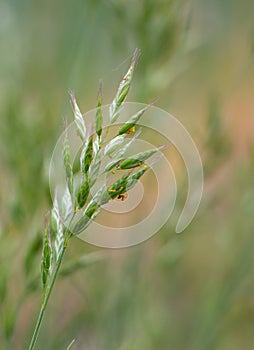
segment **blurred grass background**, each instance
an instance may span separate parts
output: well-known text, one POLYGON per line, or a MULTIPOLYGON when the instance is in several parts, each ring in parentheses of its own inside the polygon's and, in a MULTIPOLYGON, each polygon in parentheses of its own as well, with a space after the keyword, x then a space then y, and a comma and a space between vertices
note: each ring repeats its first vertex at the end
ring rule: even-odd
MULTIPOLYGON (((142 49, 129 100, 146 103, 158 95, 160 99, 157 104, 177 117, 191 133, 201 152, 205 174, 205 189, 201 207, 192 224, 180 236, 174 233, 174 217, 153 239, 133 248, 105 252, 106 259, 78 271, 64 279, 58 279, 38 343, 37 349, 65 349, 72 339, 77 338, 73 349, 106 350, 166 349, 197 350, 233 350, 254 348, 254 258, 253 254, 254 238, 254 155, 253 132, 254 44, 253 1, 225 0, 184 0, 98 1, 0 0, 0 185, 0 349, 26 349, 41 299, 35 276, 39 273, 42 229, 45 214, 51 206, 48 184, 47 169, 53 147, 63 127, 63 119, 73 120, 67 92, 73 88, 84 113, 95 106, 99 78, 104 82, 104 103, 109 103, 135 48, 142 49)), ((70 246, 66 262, 74 260, 87 253, 100 251, 76 239, 70 246)), ((177 210, 183 206, 185 195, 185 171, 178 178, 178 190, 177 210)))

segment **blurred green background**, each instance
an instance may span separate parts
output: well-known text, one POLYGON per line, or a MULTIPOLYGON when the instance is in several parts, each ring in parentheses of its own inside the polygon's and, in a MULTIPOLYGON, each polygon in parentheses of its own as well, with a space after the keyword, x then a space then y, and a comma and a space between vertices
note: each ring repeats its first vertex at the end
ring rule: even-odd
MULTIPOLYGON (((107 257, 93 264, 101 250, 74 238, 65 259, 66 264, 81 258, 84 263, 76 264, 74 272, 57 281, 38 342, 37 349, 66 349, 72 338, 77 339, 72 349, 101 350, 171 349, 188 350, 225 350, 254 349, 254 209, 254 106, 253 99, 254 77, 254 4, 252 0, 160 0, 120 1, 0 0, 0 238, 0 349, 26 349, 39 308, 40 294, 36 277, 40 270, 41 239, 45 215, 51 206, 48 184, 48 165, 54 145, 63 128, 63 119, 73 120, 67 91, 74 89, 83 113, 95 106, 99 79, 103 80, 105 104, 109 103, 136 47, 142 50, 128 101, 147 102, 157 96, 161 97, 156 105, 175 115, 191 133, 201 153, 205 175, 204 196, 197 216, 183 234, 177 235, 174 230, 176 220, 174 216, 160 232, 147 242, 133 248, 103 252, 107 257), (91 259, 86 260, 86 253, 92 253, 91 259)), ((187 174, 183 171, 178 174, 178 194, 176 213, 184 204, 187 174)))

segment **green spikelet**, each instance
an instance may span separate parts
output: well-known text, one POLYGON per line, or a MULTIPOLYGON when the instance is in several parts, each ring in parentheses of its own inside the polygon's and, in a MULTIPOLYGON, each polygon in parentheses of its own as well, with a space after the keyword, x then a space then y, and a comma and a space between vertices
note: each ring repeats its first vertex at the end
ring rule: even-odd
POLYGON ((132 133, 135 130, 132 130, 140 119, 147 109, 147 107, 144 108, 138 112, 128 120, 120 130, 119 129, 118 135, 121 135, 129 132, 132 133), (129 131, 133 131, 131 132, 129 131))
POLYGON ((124 136, 117 136, 111 140, 106 146, 104 151, 104 155, 110 155, 118 149, 120 145, 124 142, 124 136))
POLYGON ((128 179, 126 189, 129 190, 135 186, 137 182, 145 173, 148 169, 151 169, 147 166, 135 173, 130 175, 128 179))
POLYGON ((74 121, 76 125, 78 133, 80 137, 83 142, 86 140, 86 126, 81 112, 77 104, 76 99, 73 92, 70 92, 70 95, 73 109, 74 117, 74 121))
POLYGON ((66 128, 65 135, 65 136, 63 148, 63 158, 65 170, 66 180, 70 194, 72 195, 73 191, 73 172, 70 154, 69 140, 68 137, 67 129, 66 128))
POLYGON ((46 288, 47 288, 48 280, 50 276, 51 261, 52 253, 49 237, 48 227, 45 228, 42 256, 41 267, 41 276, 43 288, 43 296, 44 296, 46 288))
POLYGON ((131 157, 126 159, 122 162, 121 163, 119 167, 121 169, 131 169, 142 165, 144 162, 146 160, 153 155, 159 150, 157 149, 153 149, 148 151, 139 153, 131 157))
POLYGON ((99 92, 98 94, 97 107, 95 120, 96 132, 100 141, 101 138, 102 130, 103 121, 102 108, 102 85, 100 84, 99 92))
POLYGON ((109 120, 110 124, 114 123, 117 119, 119 116, 119 110, 126 97, 128 93, 130 88, 131 82, 136 64, 139 55, 139 51, 135 50, 129 70, 127 72, 120 83, 120 84, 115 97, 109 109, 109 120))
POLYGON ((143 152, 141 152, 137 154, 122 161, 119 166, 118 169, 124 170, 125 169, 130 169, 143 165, 146 160, 155 154, 159 151, 164 149, 168 147, 169 144, 166 144, 160 147, 143 152))
POLYGON ((93 159, 93 135, 91 135, 88 142, 85 146, 81 154, 81 158, 80 160, 82 173, 87 175, 89 169, 93 159))
POLYGON ((89 182, 87 178, 84 183, 81 186, 78 192, 76 197, 78 206, 79 209, 83 208, 87 200, 89 193, 90 188, 89 186, 89 182))

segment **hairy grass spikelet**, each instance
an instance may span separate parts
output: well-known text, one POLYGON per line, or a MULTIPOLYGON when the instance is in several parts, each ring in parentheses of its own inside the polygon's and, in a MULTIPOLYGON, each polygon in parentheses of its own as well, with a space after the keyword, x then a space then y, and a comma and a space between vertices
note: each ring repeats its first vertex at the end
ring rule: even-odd
POLYGON ((71 160, 69 143, 67 129, 65 131, 65 135, 63 149, 63 156, 65 171, 67 185, 70 193, 72 196, 73 190, 73 175, 72 164, 71 160))
POLYGON ((50 242, 49 237, 49 232, 47 224, 45 230, 44 234, 43 247, 42 253, 41 268, 41 276, 44 294, 47 287, 49 276, 50 278, 50 271, 52 259, 52 251, 50 242))
POLYGON ((102 109, 102 85, 100 82, 100 85, 98 94, 97 105, 96 114, 95 123, 96 131, 99 140, 101 139, 102 131, 103 120, 102 109))
POLYGON ((119 86, 115 97, 109 109, 109 120, 110 124, 114 123, 117 119, 119 116, 119 110, 123 103, 129 91, 134 71, 137 61, 139 55, 139 51, 140 50, 136 49, 133 56, 130 67, 129 68, 127 72, 121 81, 119 86))
POLYGON ((70 95, 73 109, 74 115, 74 119, 77 129, 77 130, 82 141, 85 141, 86 137, 86 126, 81 112, 77 104, 76 99, 73 92, 70 92, 70 95))

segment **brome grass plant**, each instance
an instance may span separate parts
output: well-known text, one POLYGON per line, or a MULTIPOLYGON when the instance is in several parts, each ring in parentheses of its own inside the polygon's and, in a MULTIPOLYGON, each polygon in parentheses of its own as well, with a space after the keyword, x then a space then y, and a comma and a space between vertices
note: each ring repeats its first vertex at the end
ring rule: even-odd
MULTIPOLYGON (((129 69, 120 82, 116 95, 108 111, 108 126, 104 129, 103 122, 105 117, 102 112, 102 101, 101 87, 99 90, 97 106, 95 116, 94 125, 87 126, 73 93, 70 93, 77 133, 82 142, 82 148, 80 154, 80 164, 78 174, 73 172, 73 162, 71 158, 67 125, 66 127, 62 153, 65 172, 66 185, 63 197, 59 199, 56 187, 52 209, 46 220, 45 227, 41 265, 42 295, 41 307, 28 350, 34 349, 45 312, 57 277, 59 273, 64 255, 70 240, 86 229, 100 212, 102 207, 111 200, 124 198, 124 196, 150 168, 145 162, 162 148, 153 149, 136 154, 130 157, 125 157, 126 151, 140 134, 137 123, 149 106, 132 115, 126 123, 120 127, 116 135, 108 140, 107 138, 110 126, 116 122, 119 116, 130 87, 138 56, 138 50, 136 50, 132 59, 129 69), (110 174, 115 178, 111 185, 104 184, 91 199, 91 190, 100 176, 110 174), (108 155, 110 160, 102 169, 102 158, 108 155)), ((69 350, 73 344, 73 340, 68 347, 69 350)))

